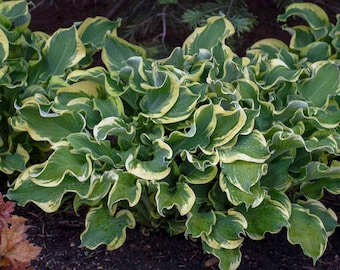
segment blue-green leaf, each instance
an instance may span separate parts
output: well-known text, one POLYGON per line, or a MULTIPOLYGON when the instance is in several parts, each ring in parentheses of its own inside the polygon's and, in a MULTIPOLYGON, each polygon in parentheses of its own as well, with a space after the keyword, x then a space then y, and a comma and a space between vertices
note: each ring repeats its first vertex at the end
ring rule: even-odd
POLYGON ((141 183, 137 180, 135 176, 126 172, 118 170, 112 172, 114 180, 115 180, 113 185, 108 196, 108 200, 107 204, 109 209, 112 209, 113 205, 122 200, 127 200, 130 207, 135 206, 139 201, 141 196, 142 188, 141 183))
POLYGON ((107 33, 111 33, 115 31, 120 25, 121 20, 119 19, 115 21, 111 21, 105 17, 97 16, 98 17, 90 18, 86 18, 79 27, 78 30, 80 38, 84 44, 91 44, 94 48, 99 49, 103 47, 104 46, 104 42, 105 36, 107 33))
POLYGON ((83 182, 87 180, 90 176, 92 172, 92 162, 89 157, 89 154, 83 155, 85 154, 74 153, 69 147, 66 143, 62 142, 53 146, 55 150, 50 156, 47 161, 41 164, 37 164, 30 167, 30 172, 31 180, 37 184, 43 186, 49 187, 53 187, 57 186, 62 182, 66 175, 71 175, 76 178, 77 178, 79 182, 83 182))
POLYGON ((220 212, 215 212, 216 218, 216 222, 210 234, 205 234, 201 237, 204 242, 209 246, 214 249, 235 249, 241 245, 244 239, 241 235, 247 227, 247 222, 243 215, 240 213, 231 209, 229 209, 227 214, 220 212))
POLYGON ((51 187, 46 187, 36 184, 30 180, 30 170, 27 170, 21 175, 17 178, 13 187, 11 187, 6 195, 9 199, 15 201, 20 205, 25 206, 28 202, 32 202, 38 206, 44 211, 48 213, 54 212, 58 210, 62 202, 63 197, 67 193, 74 193, 78 194, 84 198, 90 192, 91 186, 89 181, 81 182, 77 179, 69 175, 65 176, 63 180, 57 186, 51 187))
POLYGON ((102 244, 106 245, 108 250, 112 250, 117 249, 123 245, 126 239, 126 228, 133 229, 135 226, 135 220, 132 213, 127 210, 121 210, 114 215, 115 216, 111 215, 108 209, 100 205, 99 207, 91 209, 88 213, 86 217, 85 224, 85 231, 81 235, 81 245, 93 250, 102 244))
POLYGON ((251 193, 251 187, 253 187, 267 171, 267 164, 256 163, 254 162, 249 162, 241 160, 238 160, 231 163, 221 163, 221 168, 223 173, 225 177, 220 177, 221 184, 221 188, 228 186, 224 181, 229 181, 233 185, 242 191, 247 193, 251 193))
POLYGON ((126 170, 130 173, 142 179, 149 180, 159 180, 164 178, 170 173, 171 169, 169 166, 170 160, 173 154, 171 149, 168 144, 159 139, 153 141, 154 153, 150 160, 140 160, 136 157, 131 154, 126 158, 125 164, 126 170))
POLYGON ((304 254, 312 258, 314 263, 322 256, 326 248, 327 244, 327 233, 324 227, 323 223, 321 219, 315 215, 310 213, 310 211, 301 206, 297 204, 292 204, 292 213, 289 222, 287 237, 289 242, 293 244, 299 244, 303 250, 304 254))
POLYGON ((189 235, 194 238, 198 238, 204 234, 210 234, 212 230, 213 225, 215 225, 216 220, 216 216, 212 210, 207 212, 203 211, 197 211, 194 206, 191 211, 188 213, 188 217, 186 223, 186 228, 185 235, 187 236, 189 235))
POLYGON ((255 240, 260 240, 264 238, 266 232, 274 233, 278 233, 283 227, 288 225, 288 220, 290 216, 290 211, 284 207, 281 203, 274 200, 268 197, 266 197, 260 205, 246 209, 245 207, 241 206, 236 209, 243 214, 248 223, 246 231, 249 237, 255 240))
POLYGON ((228 20, 221 16, 216 16, 208 19, 207 24, 203 26, 198 28, 187 38, 183 44, 183 48, 185 52, 185 54, 192 55, 195 53, 199 53, 199 49, 205 49, 209 50, 215 45, 219 42, 223 42, 226 38, 234 34, 235 31, 233 26, 228 20))
POLYGON ((340 74, 338 69, 335 64, 327 61, 318 61, 320 62, 313 63, 311 67, 312 71, 312 77, 304 79, 298 82, 297 87, 298 91, 306 100, 310 102, 317 107, 322 107, 328 104, 328 99, 330 95, 334 95, 338 92, 340 87, 339 84, 340 78, 340 74))
POLYGON ((162 216, 166 216, 165 209, 170 211, 175 205, 181 215, 184 216, 190 211, 194 204, 195 200, 195 194, 188 184, 179 182, 178 181, 175 187, 171 188, 168 183, 164 182, 157 183, 157 192, 155 197, 157 208, 158 213, 162 216))
POLYGON ((64 74, 66 69, 72 67, 78 63, 85 55, 85 48, 79 37, 75 26, 65 29, 60 29, 55 32, 47 41, 45 46, 43 49, 43 53, 46 59, 47 67, 45 78, 41 79, 47 79, 47 77, 52 75, 59 76, 64 74))
POLYGON ((51 143, 55 143, 60 141, 66 138, 69 134, 74 133, 81 132, 85 125, 85 121, 83 117, 78 112, 64 111, 59 114, 53 113, 47 113, 42 110, 39 105, 35 104, 30 104, 28 103, 19 108, 17 110, 18 115, 10 119, 10 123, 16 130, 21 131, 27 131, 34 140, 41 141, 47 141, 51 143))
POLYGON ((306 201, 298 201, 299 205, 303 206, 304 208, 309 209, 310 213, 315 215, 319 217, 323 223, 323 224, 328 236, 330 236, 335 230, 339 225, 338 226, 337 220, 338 220, 337 216, 334 211, 330 208, 326 208, 320 201, 314 200, 310 200, 306 201))
POLYGON ((140 56, 145 58, 146 54, 145 50, 138 46, 129 43, 123 39, 117 37, 115 33, 111 34, 108 34, 106 37, 102 54, 102 59, 105 65, 110 72, 118 71, 126 65, 127 60, 131 57, 136 56, 140 56))
POLYGON ((242 255, 239 247, 234 249, 227 249, 223 248, 217 249, 212 248, 209 246, 204 242, 202 244, 203 250, 207 252, 208 253, 212 254, 219 259, 219 263, 218 265, 221 270, 235 270, 239 267, 241 263, 242 255))

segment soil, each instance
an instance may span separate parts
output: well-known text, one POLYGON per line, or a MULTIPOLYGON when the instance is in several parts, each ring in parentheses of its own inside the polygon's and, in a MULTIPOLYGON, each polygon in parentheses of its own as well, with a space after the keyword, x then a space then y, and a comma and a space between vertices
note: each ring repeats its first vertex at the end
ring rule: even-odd
MULTIPOLYGON (((175 269, 192 270, 217 270, 218 268, 213 256, 203 253, 200 243, 187 240, 182 236, 170 236, 162 231, 150 231, 146 235, 140 227, 127 231, 127 240, 122 247, 114 251, 107 251, 104 245, 93 251, 79 247, 80 243, 79 237, 84 228, 85 210, 77 217, 72 210, 68 210, 67 204, 56 213, 49 214, 44 213, 37 207, 29 204, 26 208, 17 207, 16 214, 26 216, 27 224, 31 226, 28 232, 30 242, 43 247, 42 252, 37 260, 31 264, 40 270, 56 269, 65 270, 169 270, 175 269)), ((340 232, 338 228, 332 236, 331 235, 326 251, 314 267, 311 259, 304 255, 299 245, 291 245, 286 238, 286 230, 284 229, 279 233, 274 235, 268 234, 264 240, 256 241, 246 238, 241 248, 242 260, 239 270, 259 269, 264 270, 299 270, 303 269, 312 270, 340 270, 340 232)), ((327 207, 332 207, 340 219, 340 197, 328 194, 324 202, 327 207)))
MULTIPOLYGON (((38 270, 53 269, 60 269, 75 270, 82 269, 101 270, 141 270, 196 269, 218 269, 217 265, 212 256, 203 253, 200 243, 188 241, 182 236, 171 236, 161 231, 151 231, 146 235, 140 227, 127 231, 127 240, 121 248, 115 251, 107 251, 103 245, 93 251, 79 247, 80 242, 79 237, 84 228, 85 210, 77 217, 67 204, 56 213, 48 214, 41 211, 37 206, 30 204, 24 208, 17 207, 16 214, 27 217, 27 224, 31 226, 28 232, 30 241, 44 248, 37 260, 31 264, 38 270)), ((269 235, 263 240, 257 242, 246 238, 241 249, 243 257, 240 270, 250 269, 305 269, 314 270, 319 269, 340 270, 340 232, 338 228, 330 238, 326 251, 314 267, 311 259, 303 255, 301 248, 288 243, 285 229, 275 235, 269 235)), ((39 5, 32 10, 32 18, 31 29, 44 31, 50 33, 59 28, 70 26, 72 22, 82 20, 86 17, 100 15, 105 16, 109 14, 113 20, 116 15, 113 7, 101 5, 110 1, 90 0, 76 1, 72 0, 58 1, 45 0, 43 4, 39 5)), ((288 41, 288 34, 282 31, 280 26, 276 21, 276 17, 279 12, 273 1, 266 0, 248 1, 250 10, 257 16, 259 22, 254 31, 244 36, 242 45, 238 49, 238 53, 242 54, 246 48, 258 40, 267 37, 275 37, 288 41)), ((324 204, 332 208, 340 219, 340 198, 329 194, 325 198, 324 204)), ((111 1, 117 4, 125 1, 111 1)), ((181 38, 177 38, 176 42, 180 42, 181 38)))

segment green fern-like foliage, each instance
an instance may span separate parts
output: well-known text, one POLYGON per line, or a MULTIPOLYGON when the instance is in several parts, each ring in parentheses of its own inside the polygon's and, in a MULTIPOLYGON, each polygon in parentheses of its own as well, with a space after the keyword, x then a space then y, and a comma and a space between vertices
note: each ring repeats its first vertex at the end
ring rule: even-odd
POLYGON ((256 18, 248 9, 245 1, 223 0, 220 0, 212 2, 203 2, 199 4, 195 7, 187 9, 182 16, 182 21, 187 24, 192 28, 199 26, 205 23, 206 19, 212 16, 221 15, 225 15, 227 19, 231 21, 235 28, 237 36, 240 37, 242 33, 248 32, 252 30, 256 23, 256 18))

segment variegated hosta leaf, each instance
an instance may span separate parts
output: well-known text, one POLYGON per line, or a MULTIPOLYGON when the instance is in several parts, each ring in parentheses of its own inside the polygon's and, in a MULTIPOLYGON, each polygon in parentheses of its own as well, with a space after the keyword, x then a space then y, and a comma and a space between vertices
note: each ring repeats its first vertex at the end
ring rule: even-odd
POLYGON ((95 66, 97 67, 93 67, 86 70, 76 69, 69 73, 67 77, 67 81, 77 82, 82 81, 90 81, 95 82, 101 85, 104 89, 107 94, 113 97, 118 97, 122 95, 127 89, 127 88, 123 86, 124 85, 118 83, 120 79, 116 78, 111 78, 111 76, 110 76, 105 68, 100 66, 95 66))
POLYGON ((206 25, 198 28, 184 41, 183 46, 186 55, 192 55, 199 52, 200 49, 205 49, 209 50, 215 45, 219 42, 223 42, 226 38, 234 34, 235 31, 233 26, 228 20, 221 16, 220 17, 216 16, 217 17, 212 17, 208 19, 206 25))
POLYGON ((265 89, 269 89, 281 82, 283 81, 294 82, 298 81, 299 78, 303 71, 302 69, 291 69, 286 63, 279 59, 272 59, 269 64, 270 66, 268 72, 266 72, 266 74, 263 79, 265 84, 261 86, 265 89))
POLYGON ((227 180, 223 174, 221 174, 220 177, 220 181, 219 181, 221 189, 225 192, 229 202, 236 206, 242 203, 244 203, 246 208, 259 206, 263 200, 266 194, 266 191, 257 184, 251 187, 249 192, 246 192, 238 188, 232 184, 227 180))
POLYGON ((271 139, 271 146, 270 146, 273 150, 273 155, 271 158, 273 159, 281 155, 286 152, 291 151, 289 150, 300 148, 305 146, 305 142, 302 136, 297 134, 292 130, 285 130, 281 131, 278 131, 274 133, 271 139))
POLYGON ((105 17, 98 16, 93 18, 86 18, 79 27, 78 31, 80 38, 85 45, 89 44, 96 49, 100 49, 104 46, 104 42, 106 34, 115 32, 120 25, 121 20, 119 19, 115 21, 111 21, 105 17))
POLYGON ((224 163, 231 163, 240 160, 249 162, 262 163, 266 161, 270 157, 270 153, 267 144, 266 140, 262 133, 255 129, 249 135, 239 136, 236 144, 230 147, 228 145, 224 147, 223 146, 218 149, 220 160, 224 163))
POLYGON ((332 51, 331 52, 331 47, 328 43, 324 42, 314 42, 309 44, 302 49, 300 53, 300 57, 306 57, 309 62, 315 62, 330 59, 332 51))
POLYGON ((85 48, 83 44, 79 38, 78 33, 74 25, 72 27, 56 31, 47 41, 43 51, 45 55, 48 65, 48 70, 49 74, 58 76, 63 74, 66 69, 73 66, 79 62, 85 55, 85 48))
POLYGON ((305 117, 315 128, 320 129, 326 128, 327 129, 332 129, 338 127, 340 122, 340 111, 337 104, 336 106, 332 105, 333 102, 330 99, 329 107, 327 110, 325 109, 313 107, 313 110, 310 110, 309 116, 305 117), (331 107, 335 107, 334 109, 331 107))
POLYGON ((124 106, 120 98, 118 97, 114 97, 110 96, 103 99, 96 99, 93 101, 95 110, 97 110, 100 114, 102 119, 109 117, 118 117, 123 119, 127 118, 126 117, 124 113, 124 106))
POLYGON ((188 73, 187 73, 181 77, 180 81, 183 82, 196 82, 200 81, 202 76, 205 76, 204 72, 208 69, 210 69, 212 65, 209 61, 208 63, 208 58, 210 58, 210 52, 204 49, 200 49, 199 52, 198 56, 196 55, 192 56, 192 58, 187 62, 193 62, 193 65, 188 67, 188 73), (201 56, 204 58, 200 61, 199 57, 201 56), (201 62, 196 63, 194 62, 199 61, 201 62))
POLYGON ((255 109, 258 110, 259 108, 259 88, 256 83, 249 80, 243 79, 239 79, 233 84, 237 85, 235 87, 240 95, 241 95, 241 100, 248 102, 246 103, 251 105, 251 109, 255 109))
POLYGON ((81 235, 81 245, 93 250, 102 244, 106 245, 108 250, 112 250, 117 249, 123 245, 126 239, 126 228, 133 229, 135 226, 135 220, 133 215, 130 211, 126 210, 121 210, 114 215, 111 215, 108 209, 102 206, 96 208, 92 208, 88 213, 86 217, 85 224, 85 231, 81 235))
POLYGON ((216 123, 217 121, 215 112, 214 105, 210 104, 211 105, 204 105, 198 108, 195 112, 194 117, 194 121, 190 129, 185 134, 179 131, 175 131, 171 133, 169 138, 168 143, 172 148, 175 155, 179 154, 182 150, 189 150, 197 149, 197 147, 203 148, 207 146, 210 142, 210 138, 214 131, 216 127, 216 123))
POLYGON ((325 229, 327 233, 327 237, 333 234, 335 230, 339 225, 337 222, 338 219, 337 216, 331 208, 326 208, 320 201, 314 200, 309 200, 307 201, 298 201, 299 205, 303 206, 304 208, 309 209, 310 213, 315 215, 319 217, 323 223, 325 229))
POLYGON ((82 197, 86 197, 91 189, 91 185, 90 181, 81 182, 77 179, 67 174, 63 179, 58 185, 51 187, 46 187, 38 185, 31 181, 30 176, 30 169, 27 169, 16 179, 15 184, 12 188, 10 188, 6 196, 11 200, 16 201, 20 205, 25 206, 28 202, 32 202, 38 206, 44 211, 48 213, 54 212, 58 210, 62 202, 64 195, 69 192, 78 194, 82 197))
POLYGON ((210 142, 208 146, 202 149, 205 153, 210 154, 217 148, 226 144, 234 138, 243 127, 246 122, 247 118, 245 113, 243 109, 237 109, 230 111, 224 110, 221 106, 215 105, 214 108, 216 119, 216 126, 211 136, 210 142))
POLYGON ((309 3, 295 3, 290 5, 286 8, 285 13, 278 16, 278 20, 281 21, 285 22, 289 17, 293 16, 297 16, 302 18, 306 20, 306 21, 313 30, 317 30, 326 28, 329 24, 329 20, 328 16, 323 9, 316 5, 317 4, 309 3))
POLYGON ((120 69, 125 67, 127 61, 130 57, 139 56, 145 58, 146 54, 144 49, 140 47, 127 42, 123 39, 117 37, 116 33, 108 34, 105 39, 104 46, 102 53, 102 60, 110 72, 118 72, 120 69))
POLYGON ((337 134, 332 135, 331 131, 328 131, 324 132, 317 132, 312 135, 309 139, 305 140, 306 146, 306 150, 310 152, 316 151, 322 151, 325 153, 333 154, 337 155, 339 152, 339 135, 337 134))
MULTIPOLYGON (((222 42, 218 42, 216 45, 211 48, 211 53, 214 60, 218 65, 218 67, 222 68, 225 64, 225 63, 233 58, 234 54, 231 49, 231 48, 226 45, 222 42)), ((219 70, 221 71, 216 74, 220 79, 225 77, 227 71, 225 70, 223 70, 223 73, 225 74, 220 76, 220 73, 222 70, 219 70)))
POLYGON ((291 156, 287 155, 283 155, 279 156, 272 160, 268 163, 268 169, 267 174, 262 177, 260 181, 262 186, 266 187, 272 190, 272 189, 285 191, 291 184, 291 178, 289 174, 289 169, 290 165, 294 162, 294 158, 291 156))
POLYGON ((217 165, 219 162, 219 158, 217 153, 215 153, 211 155, 207 155, 199 151, 192 153, 188 151, 184 150, 180 155, 183 160, 187 159, 187 160, 195 166, 198 170, 204 171, 209 167, 217 165))
POLYGON ((220 186, 218 181, 217 180, 209 191, 208 194, 209 203, 211 203, 214 209, 218 211, 226 211, 229 207, 230 202, 229 202, 225 192, 223 191, 222 190, 220 186))
POLYGON ((152 144, 154 140, 161 139, 161 140, 164 138, 165 130, 163 125, 151 125, 147 126, 144 126, 144 129, 140 136, 141 143, 146 145, 150 145, 152 144))
POLYGON ((79 37, 75 26, 65 29, 60 29, 55 32, 47 41, 42 51, 43 55, 43 59, 34 67, 39 69, 37 70, 32 68, 32 72, 32 77, 34 77, 38 80, 46 81, 50 76, 61 76, 65 74, 65 70, 74 66, 79 63, 81 59, 85 57, 86 53, 85 48, 79 37), (37 75, 33 74, 35 71, 40 71, 37 75), (39 77, 35 77, 39 75, 39 77))
POLYGON ((318 200, 324 196, 324 190, 326 190, 331 193, 336 195, 340 195, 340 183, 339 178, 320 178, 322 179, 318 179, 311 181, 303 182, 301 185, 301 191, 307 198, 314 199, 318 200))
POLYGON ((82 153, 86 155, 90 155, 92 160, 97 160, 102 161, 112 166, 117 165, 122 163, 121 157, 118 151, 111 147, 110 141, 101 141, 100 144, 96 141, 93 140, 83 133, 73 133, 67 137, 67 141, 69 142, 71 147, 78 153, 82 153))
MULTIPOLYGON (((152 81, 148 77, 145 71, 147 69, 146 65, 150 63, 141 56, 131 56, 126 62, 125 66, 120 69, 117 79, 124 83, 122 84, 127 84, 129 89, 126 94, 130 93, 131 95, 131 90, 135 91, 136 93, 145 94, 145 90, 142 85, 143 84, 148 85, 149 80, 152 81)), ((156 87, 160 87, 163 82, 163 80, 161 84, 157 80, 152 83, 156 87)), ((115 78, 116 73, 111 73, 111 77, 115 78)))
MULTIPOLYGON (((294 123, 299 121, 302 119, 297 119, 297 120, 293 122, 292 120, 297 117, 295 116, 297 115, 301 115, 308 114, 308 106, 307 102, 300 100, 293 100, 288 103, 286 107, 285 107, 281 110, 274 111, 274 119, 275 121, 279 121, 283 123, 290 122, 294 123)), ((281 125, 281 129, 290 130, 282 125, 281 125)), ((276 125, 272 127, 275 128, 279 126, 280 125, 276 125)))
POLYGON ((173 154, 172 150, 168 144, 159 139, 153 141, 153 157, 149 160, 140 160, 136 157, 131 154, 126 158, 125 164, 126 170, 130 173, 142 179, 149 180, 159 180, 164 178, 170 173, 171 169, 169 166, 173 154))
POLYGON ((241 262, 242 255, 240 249, 240 247, 233 249, 224 249, 226 248, 215 249, 211 247, 204 242, 203 241, 202 246, 204 251, 210 254, 212 254, 219 259, 219 263, 218 265, 221 270, 235 270, 240 266, 241 262))
MULTIPOLYGON (((282 48, 277 56, 280 60, 284 61, 284 62, 289 68, 294 69, 298 67, 301 68, 299 61, 300 60, 299 55, 295 53, 287 48, 282 48)), ((292 85, 288 86, 291 87, 291 86, 292 85)))
POLYGON ((114 170, 116 171, 112 171, 113 177, 115 181, 110 191, 108 196, 108 200, 107 204, 110 211, 116 203, 122 200, 127 200, 130 207, 135 206, 139 201, 141 196, 142 190, 142 186, 139 180, 133 175, 124 171, 118 170, 114 170))
POLYGON ((310 102, 315 106, 320 108, 328 105, 329 96, 336 94, 339 90, 340 74, 337 66, 333 63, 326 61, 319 61, 311 65, 312 77, 300 80, 297 84, 297 90, 306 100, 310 102))
POLYGON ((338 162, 333 162, 330 167, 326 164, 316 161, 311 161, 313 162, 309 162, 306 166, 301 167, 301 171, 300 175, 296 177, 295 181, 301 183, 306 182, 311 180, 315 180, 327 178, 335 178, 339 179, 340 173, 340 163, 338 162))
POLYGON ((269 190, 268 193, 270 197, 271 200, 275 201, 275 203, 281 204, 282 207, 280 207, 286 211, 287 211, 289 218, 290 216, 292 211, 292 207, 291 200, 285 192, 279 191, 272 189, 274 190, 269 190))
POLYGON ((192 163, 183 161, 180 165, 179 168, 180 169, 181 177, 187 182, 191 184, 203 184, 208 183, 213 180, 216 176, 219 169, 215 166, 210 166, 208 167, 204 170, 200 170, 195 167, 192 163))
POLYGON ((239 136, 236 144, 231 147, 222 147, 218 149, 218 151, 221 163, 221 167, 224 177, 220 177, 220 183, 222 190, 226 190, 228 185, 224 181, 228 181, 242 191, 251 194, 250 188, 254 186, 267 171, 267 166, 264 162, 269 158, 270 154, 265 138, 259 131, 255 130, 248 135, 239 136))
POLYGON ((120 136, 127 140, 132 140, 135 136, 136 131, 135 128, 127 123, 122 119, 118 117, 112 116, 113 117, 108 117, 101 120, 98 124, 94 126, 93 131, 94 138, 99 142, 106 139, 108 135, 120 136))
POLYGON ((312 258, 314 264, 323 254, 326 248, 327 244, 327 233, 324 227, 322 220, 318 216, 311 214, 309 210, 297 204, 292 204, 292 213, 289 222, 287 237, 289 242, 293 244, 299 244, 302 249, 304 254, 312 258))
POLYGON ((59 103, 63 105, 69 105, 69 102, 72 102, 72 98, 73 99, 84 97, 93 98, 97 98, 102 94, 103 90, 101 84, 98 83, 93 81, 81 81, 73 84, 69 86, 61 88, 57 91, 56 103, 59 103))
POLYGON ((292 36, 289 45, 289 47, 293 49, 300 50, 304 48, 315 41, 315 38, 312 32, 311 28, 305 25, 296 25, 298 26, 290 27, 284 27, 284 29, 288 31, 292 36))
POLYGON ((0 15, 6 18, 12 23, 11 30, 16 29, 14 30, 21 31, 22 31, 29 25, 31 18, 28 7, 28 3, 25 1, 4 1, 6 2, 1 1, 0 6, 0 15))
POLYGON ((69 134, 74 133, 81 132, 85 125, 85 121, 83 117, 78 112, 65 111, 59 114, 53 113, 49 113, 42 111, 39 105, 35 104, 24 104, 22 107, 18 108, 17 113, 18 115, 10 119, 10 123, 15 130, 28 132, 33 139, 39 141, 47 141, 51 143, 55 143, 60 141, 67 137, 69 134))
POLYGON ((210 247, 217 250, 222 249, 226 249, 230 250, 238 248, 242 243, 244 239, 241 235, 245 233, 244 231, 247 227, 247 221, 242 214, 234 210, 230 209, 227 214, 220 212, 215 212, 216 218, 216 222, 212 229, 211 234, 203 234, 201 237, 203 242, 204 242, 210 247))
POLYGON ((168 183, 164 182, 159 182, 161 183, 157 183, 157 192, 155 197, 157 208, 158 213, 162 216, 167 216, 165 210, 171 210, 175 205, 179 212, 182 216, 186 215, 191 209, 193 207, 195 200, 195 194, 188 184, 179 182, 178 181, 175 187, 170 187, 168 183))
POLYGON ((30 157, 28 152, 25 150, 21 144, 18 144, 17 148, 15 153, 9 153, 1 154, 0 157, 0 171, 1 171, 7 174, 11 174, 15 171, 23 171, 26 167, 27 162, 28 162, 30 157))
POLYGON ((107 72, 105 68, 101 66, 97 66, 84 70, 80 69, 76 69, 72 71, 67 75, 66 80, 68 82, 73 82, 86 81, 90 81, 95 82, 101 85, 105 84, 105 78, 107 74, 107 72))
POLYGON ((191 92, 189 88, 185 87, 180 87, 179 90, 179 95, 175 103, 165 114, 158 118, 156 118, 152 119, 153 122, 158 123, 166 124, 177 123, 186 119, 189 118, 196 108, 197 107, 195 107, 200 96, 191 92))
POLYGON ((59 185, 68 174, 69 174, 76 178, 79 182, 83 182, 87 180, 90 176, 92 172, 92 162, 90 158, 90 154, 76 153, 69 147, 67 143, 62 142, 53 146, 55 150, 50 156, 47 161, 41 164, 37 164, 30 167, 30 174, 31 180, 38 185, 49 187, 54 187, 59 185))
POLYGON ((247 50, 247 53, 256 53, 267 54, 269 59, 277 58, 278 53, 283 49, 288 50, 288 46, 282 41, 277 39, 271 38, 267 38, 256 42, 247 50))
POLYGON ((97 99, 98 97, 103 91, 102 87, 97 83, 90 81, 82 81, 73 84, 67 87, 62 88, 57 91, 57 95, 55 99, 55 104, 53 104, 53 110, 57 112, 65 110, 76 111, 83 114, 87 122, 87 126, 91 128, 101 120, 100 113, 96 110, 94 108, 93 100, 97 99))
POLYGON ((237 209, 245 218, 247 220, 248 224, 246 231, 250 238, 256 240, 260 240, 264 238, 266 232, 274 233, 278 233, 283 227, 288 225, 288 220, 290 216, 289 209, 286 209, 281 203, 270 198, 266 196, 260 205, 246 209, 244 206, 239 206, 237 209))
POLYGON ((179 84, 178 80, 171 75, 164 73, 165 78, 163 82, 160 86, 154 86, 148 85, 144 83, 142 86, 143 89, 145 89, 145 93, 144 97, 140 100, 140 106, 143 111, 143 115, 147 117, 154 118, 158 118, 164 115, 173 107, 177 100, 179 96, 179 84))
POLYGON ((86 204, 92 207, 96 206, 101 204, 101 202, 103 199, 109 192, 112 185, 113 184, 115 175, 113 174, 111 170, 109 171, 105 171, 101 174, 92 174, 90 180, 90 187, 88 192, 86 195, 80 194, 77 193, 73 201, 73 207, 75 212, 84 204, 86 204))
POLYGON ((243 161, 244 160, 238 160, 231 163, 221 163, 221 167, 224 177, 220 177, 220 184, 222 189, 227 187, 227 184, 223 181, 229 181, 233 185, 242 191, 251 194, 251 188, 259 181, 261 177, 267 173, 267 164, 243 161))
POLYGON ((216 222, 216 218, 215 214, 212 210, 208 211, 199 211, 198 207, 194 206, 188 214, 187 216, 186 227, 185 235, 188 236, 188 235, 194 238, 198 238, 202 236, 202 234, 210 234, 212 230, 212 228, 215 224, 216 222))
POLYGON ((9 54, 9 42, 5 33, 0 29, 0 61, 3 65, 4 62, 7 58, 9 54))

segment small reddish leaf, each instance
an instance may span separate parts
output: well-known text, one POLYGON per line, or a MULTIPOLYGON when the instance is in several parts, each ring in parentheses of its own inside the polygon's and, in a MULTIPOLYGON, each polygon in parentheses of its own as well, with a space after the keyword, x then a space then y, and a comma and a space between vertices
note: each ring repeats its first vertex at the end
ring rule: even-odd
POLYGON ((10 225, 2 228, 0 235, 1 242, 0 243, 0 252, 1 256, 0 261, 0 265, 1 269, 5 269, 8 267, 13 267, 8 269, 22 270, 27 268, 32 260, 36 259, 40 252, 41 248, 30 243, 26 238, 27 236, 25 232, 28 227, 25 224, 26 219, 25 218, 13 215, 8 221, 10 225))
POLYGON ((8 223, 8 221, 11 217, 11 214, 14 210, 16 203, 14 202, 9 201, 5 202, 4 199, 3 195, 0 192, 0 230, 4 225, 8 223))

